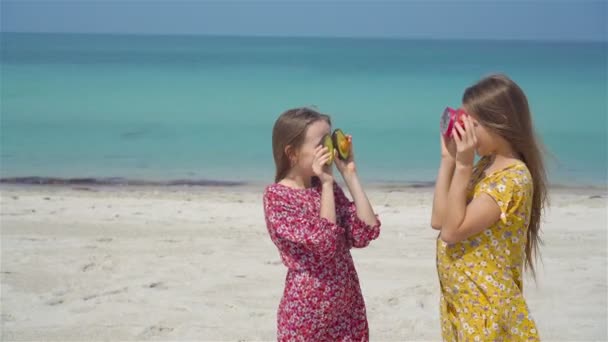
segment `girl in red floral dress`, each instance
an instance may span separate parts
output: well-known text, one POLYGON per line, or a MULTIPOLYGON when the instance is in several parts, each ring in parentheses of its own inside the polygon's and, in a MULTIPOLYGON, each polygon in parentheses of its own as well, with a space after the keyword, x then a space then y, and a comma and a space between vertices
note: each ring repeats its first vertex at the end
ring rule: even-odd
MULTIPOLYGON (((273 153, 277 171, 274 184, 267 187, 264 194, 264 209, 268 231, 272 240, 278 248, 283 262, 288 269, 283 297, 278 308, 278 330, 277 337, 279 341, 368 341, 368 326, 364 301, 361 292, 358 278, 350 252, 351 247, 362 248, 378 237, 380 223, 358 179, 352 149, 348 160, 339 160, 336 151, 329 151, 322 143, 324 136, 330 133, 331 122, 329 117, 308 108, 287 110, 278 118, 273 129, 273 153), (335 184, 331 165, 326 164, 335 153, 334 163, 341 174, 355 202, 349 201, 339 186, 335 184)), ((353 137, 348 136, 350 143, 353 137)))

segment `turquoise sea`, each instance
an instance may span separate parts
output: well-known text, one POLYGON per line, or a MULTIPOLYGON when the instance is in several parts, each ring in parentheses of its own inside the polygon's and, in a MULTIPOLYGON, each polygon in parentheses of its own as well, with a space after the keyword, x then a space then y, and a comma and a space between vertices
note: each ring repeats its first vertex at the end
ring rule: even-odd
POLYGON ((160 181, 183 180, 207 180, 257 182, 272 182, 274 170, 271 151, 271 131, 274 120, 285 109, 312 104, 333 117, 334 125, 353 135, 361 177, 370 182, 426 182, 434 180, 439 157, 438 119, 445 106, 458 106, 464 89, 487 73, 505 72, 520 84, 528 95, 538 131, 549 151, 550 180, 553 184, 606 186, 607 170, 607 111, 608 43, 573 42, 449 41, 377 39, 289 38, 0 33, 0 112, 1 118, 0 177, 122 178, 160 181))

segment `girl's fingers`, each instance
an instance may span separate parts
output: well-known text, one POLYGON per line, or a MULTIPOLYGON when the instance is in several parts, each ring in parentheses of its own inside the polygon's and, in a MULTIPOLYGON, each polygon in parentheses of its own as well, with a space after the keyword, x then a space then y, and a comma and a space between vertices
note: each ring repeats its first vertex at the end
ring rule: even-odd
POLYGON ((473 129, 472 136, 472 142, 475 147, 476 147, 478 142, 476 134, 473 127, 472 131, 473 129))
POLYGON ((458 133, 460 140, 464 140, 466 137, 466 133, 464 129, 458 121, 455 125, 455 127, 458 133))
POLYGON ((325 146, 322 150, 318 151, 316 155, 315 154, 315 159, 320 161, 324 159, 328 159, 331 157, 331 153, 334 151, 330 152, 325 146))
POLYGON ((473 125, 471 117, 467 115, 466 117, 465 124, 465 130, 467 133, 469 140, 469 141, 473 142, 474 140, 474 133, 473 125))
POLYGON ((321 148, 320 149, 315 151, 315 157, 319 158, 320 157, 327 153, 328 149, 326 146, 321 146, 321 148))
POLYGON ((322 146, 315 149, 315 154, 313 158, 314 159, 319 159, 323 154, 323 149, 326 148, 322 146))
POLYGON ((476 132, 475 125, 473 121, 473 119, 471 119, 471 130, 473 141, 475 145, 476 147, 477 145, 477 137, 476 132))
POLYGON ((470 138, 470 131, 469 118, 468 116, 464 116, 462 122, 463 123, 462 126, 464 130, 466 135, 467 135, 467 138, 470 138))
POLYGON ((462 139, 456 128, 453 128, 452 135, 453 138, 456 143, 457 146, 461 144, 462 143, 462 139))
POLYGON ((469 135, 469 142, 474 146, 478 145, 477 144, 477 139, 475 130, 473 122, 473 119, 469 116, 467 116, 468 121, 467 119, 468 125, 467 132, 469 135))
POLYGON ((319 162, 321 166, 325 166, 325 165, 329 160, 330 158, 328 154, 327 156, 320 157, 322 158, 318 160, 320 161, 319 162))

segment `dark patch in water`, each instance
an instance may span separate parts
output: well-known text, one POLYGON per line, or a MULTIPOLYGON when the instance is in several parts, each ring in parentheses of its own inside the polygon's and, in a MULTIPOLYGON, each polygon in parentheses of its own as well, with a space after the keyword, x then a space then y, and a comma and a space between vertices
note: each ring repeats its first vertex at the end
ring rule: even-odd
POLYGON ((119 160, 132 159, 133 157, 125 155, 104 155, 103 159, 115 160, 119 160))
POLYGON ((146 135, 147 131, 145 130, 134 130, 136 131, 131 131, 123 133, 122 133, 120 137, 125 140, 132 140, 140 138, 146 135))
POLYGON ((96 192, 98 191, 87 187, 82 187, 78 186, 76 187, 71 188, 74 190, 83 191, 87 191, 96 192))
POLYGON ((416 182, 408 185, 408 187, 413 188, 430 188, 435 186, 435 182, 416 182))
POLYGON ((379 187, 383 189, 397 190, 398 189, 423 189, 432 188, 436 185, 434 181, 409 181, 407 182, 387 182, 379 183, 379 187))
POLYGON ((12 177, 10 178, 0 178, 0 184, 35 185, 67 185, 90 186, 179 186, 200 186, 204 187, 221 186, 241 186, 246 184, 245 182, 216 180, 206 180, 180 179, 165 181, 157 181, 129 179, 119 177, 103 178, 67 178, 45 177, 12 177))

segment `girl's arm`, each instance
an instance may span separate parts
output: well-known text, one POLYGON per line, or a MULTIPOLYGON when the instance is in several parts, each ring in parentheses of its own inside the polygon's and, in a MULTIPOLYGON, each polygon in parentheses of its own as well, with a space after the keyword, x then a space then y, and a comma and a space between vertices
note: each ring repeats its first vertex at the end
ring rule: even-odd
POLYGON ((445 215, 440 234, 441 239, 450 244, 459 242, 486 229, 499 220, 501 215, 501 209, 497 203, 490 195, 483 193, 467 205, 467 190, 473 171, 473 165, 477 140, 470 118, 466 116, 464 129, 458 122, 453 135, 457 146, 456 165, 447 196, 449 207, 445 208, 445 215))
POLYGON ((436 181, 433 200, 431 227, 434 229, 441 230, 445 216, 446 206, 448 202, 448 194, 455 168, 455 162, 451 157, 447 156, 448 157, 442 157, 441 162, 436 181))
POLYGON ((343 177, 353 199, 353 203, 348 200, 341 189, 337 185, 335 188, 338 211, 343 225, 347 230, 347 236, 353 246, 359 248, 367 246, 371 240, 375 239, 379 236, 380 228, 380 223, 364 190, 359 179, 354 161, 354 155, 352 147, 352 136, 347 136, 351 145, 350 157, 346 160, 341 160, 336 156, 336 165, 343 177))
POLYGON ((380 222, 378 218, 374 213, 370 203, 356 175, 350 176, 346 176, 349 180, 347 183, 354 201, 351 202, 345 195, 341 188, 337 184, 334 187, 337 209, 340 225, 345 228, 347 238, 351 246, 358 248, 366 247, 370 242, 378 237, 380 233, 380 222))
POLYGON ((461 241, 481 232, 495 223, 500 219, 501 211, 497 203, 490 195, 483 193, 477 197, 467 205, 466 200, 467 188, 472 172, 472 167, 463 167, 457 166, 448 194, 447 199, 450 205, 446 212, 445 220, 441 230, 441 239, 447 243, 453 244, 461 241))
POLYGON ((359 180, 354 159, 354 151, 352 143, 352 136, 348 135, 345 137, 348 139, 350 146, 350 152, 347 160, 341 160, 339 157, 337 151, 334 151, 335 155, 335 162, 336 166, 342 175, 347 186, 353 198, 358 218, 370 226, 377 224, 377 218, 359 180))
POLYGON ((445 216, 445 212, 448 201, 447 197, 455 167, 455 143, 453 139, 446 140, 442 135, 441 138, 441 162, 436 181, 433 202, 431 222, 431 227, 440 230, 443 224, 445 216))
POLYGON ((331 223, 336 225, 336 215, 335 200, 333 188, 333 181, 329 182, 323 182, 322 185, 321 200, 320 217, 325 219, 331 223))
POLYGON ((348 189, 353 199, 354 204, 356 209, 356 213, 357 217, 365 223, 370 226, 376 225, 378 222, 376 215, 373 210, 372 206, 361 184, 356 172, 351 173, 347 172, 343 176, 348 189))
POLYGON ((315 151, 315 155, 313 161, 313 171, 322 183, 320 217, 326 219, 332 224, 336 224, 336 214, 335 201, 333 189, 334 180, 331 168, 327 163, 333 151, 329 151, 325 146, 318 146, 315 151))

